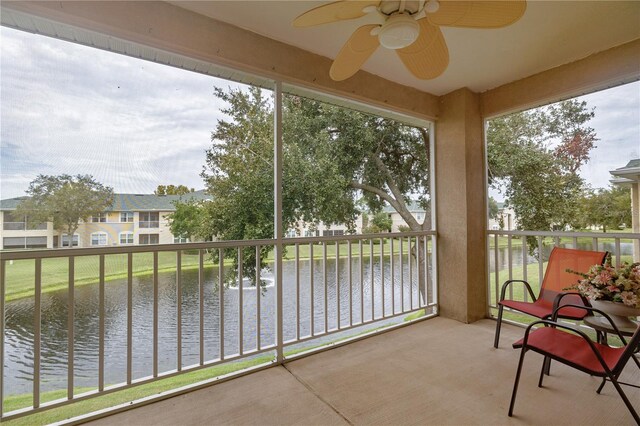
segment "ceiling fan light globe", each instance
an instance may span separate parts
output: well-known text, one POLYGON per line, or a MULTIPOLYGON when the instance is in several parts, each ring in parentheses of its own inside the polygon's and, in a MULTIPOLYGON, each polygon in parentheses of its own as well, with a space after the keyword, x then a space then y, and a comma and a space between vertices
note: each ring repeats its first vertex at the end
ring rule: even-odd
POLYGON ((388 49, 397 50, 408 46, 415 42, 420 33, 420 25, 410 15, 398 14, 390 17, 380 29, 378 35, 379 41, 382 46, 388 49))
POLYGON ((436 0, 428 0, 424 7, 424 11, 428 13, 434 13, 438 11, 440 6, 438 1, 436 0))

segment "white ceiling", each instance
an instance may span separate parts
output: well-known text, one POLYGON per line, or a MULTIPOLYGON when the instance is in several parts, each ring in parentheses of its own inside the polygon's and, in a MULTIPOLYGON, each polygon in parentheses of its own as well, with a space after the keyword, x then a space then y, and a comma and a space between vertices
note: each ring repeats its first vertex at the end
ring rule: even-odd
MULTIPOLYGON (((640 38, 640 1, 530 1, 523 18, 509 27, 489 30, 442 28, 450 53, 450 64, 446 71, 435 80, 420 80, 412 76, 404 67, 394 52, 381 48, 364 64, 363 69, 389 80, 437 95, 441 95, 462 87, 481 92, 585 57, 597 52, 640 38)), ((246 29, 265 36, 333 59, 354 30, 367 22, 367 17, 308 28, 294 28, 291 23, 295 17, 312 8, 328 2, 318 1, 172 1, 175 5, 246 29)))

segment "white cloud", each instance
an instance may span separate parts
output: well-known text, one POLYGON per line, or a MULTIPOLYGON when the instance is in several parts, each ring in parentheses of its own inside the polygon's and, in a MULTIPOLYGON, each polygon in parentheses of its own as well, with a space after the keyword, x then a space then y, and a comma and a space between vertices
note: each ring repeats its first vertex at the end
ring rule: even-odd
POLYGON ((160 183, 186 184, 191 187, 202 188, 204 184, 199 176, 205 159, 205 151, 211 144, 210 135, 218 119, 223 118, 220 101, 213 96, 214 86, 240 86, 234 83, 195 73, 45 37, 2 28, 0 32, 2 39, 2 85, 0 162, 2 171, 0 186, 2 199, 22 195, 28 184, 37 174, 92 174, 98 180, 120 192, 151 192, 160 183))

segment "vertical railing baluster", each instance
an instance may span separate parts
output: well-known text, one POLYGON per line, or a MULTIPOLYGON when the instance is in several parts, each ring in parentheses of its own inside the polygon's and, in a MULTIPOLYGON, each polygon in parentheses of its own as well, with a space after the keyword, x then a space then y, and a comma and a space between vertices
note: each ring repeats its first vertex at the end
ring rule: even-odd
POLYGON ((578 239, 577 237, 573 237, 573 247, 574 249, 578 249, 578 239))
POLYGON ((205 360, 205 352, 204 339, 205 341, 204 331, 205 327, 204 322, 204 289, 205 285, 204 270, 204 253, 202 249, 198 249, 198 277, 199 299, 199 359, 200 365, 203 365, 205 360))
POLYGON ((403 260, 404 254, 403 243, 403 239, 401 236, 399 239, 399 258, 400 280, 401 305, 402 312, 405 312, 405 306, 404 285, 404 269, 403 260))
POLYGON ((309 257, 310 291, 310 336, 315 336, 315 300, 314 265, 314 244, 310 242, 309 247, 309 257))
POLYGON ((390 244, 390 275, 391 297, 391 315, 395 315, 395 282, 394 247, 394 238, 390 236, 389 240, 390 244))
POLYGON ((177 343, 177 371, 182 371, 182 277, 181 268, 182 258, 180 249, 176 253, 176 300, 177 320, 176 324, 177 338, 176 345, 177 343))
POLYGON ((158 266, 159 264, 158 259, 159 255, 157 251, 153 251, 153 256, 153 376, 156 377, 158 376, 159 363, 158 359, 159 343, 159 285, 158 266))
POLYGON ((544 252, 543 241, 542 236, 538 236, 537 238, 539 254, 538 257, 538 289, 540 289, 542 284, 543 276, 543 272, 544 252))
POLYGON ((132 359, 133 353, 132 342, 133 328, 132 324, 133 320, 133 268, 133 254, 128 252, 127 259, 127 365, 126 369, 127 379, 127 384, 132 384, 132 359))
POLYGON ((360 323, 363 324, 364 322, 364 278, 363 273, 364 275, 363 252, 363 241, 359 239, 359 271, 360 277, 359 275, 360 287, 360 323))
MULTIPOLYGON (((526 236, 522 236, 522 250, 523 260, 522 258, 523 266, 523 274, 522 278, 524 281, 528 281, 528 253, 527 238, 526 236)), ((527 291, 523 291, 524 295, 524 301, 528 303, 528 293, 527 291)))
POLYGON ((33 408, 39 408, 40 404, 40 373, 41 351, 41 289, 42 267, 40 258, 35 258, 35 274, 34 297, 34 370, 33 393, 33 408))
POLYGON ((238 250, 238 316, 239 314, 238 336, 239 354, 242 355, 244 354, 243 341, 244 337, 243 312, 243 270, 243 247, 239 246, 237 250, 238 250))
POLYGON ((380 238, 380 267, 381 289, 382 312, 382 318, 385 318, 385 306, 386 300, 385 296, 384 263, 384 242, 383 238, 380 238))
POLYGON ((494 235, 494 273, 495 299, 495 303, 497 307, 498 305, 500 295, 499 290, 499 246, 498 248, 499 242, 499 236, 496 232, 494 235))
POLYGON ((70 256, 68 260, 68 302, 67 311, 68 348, 67 371, 68 375, 67 380, 67 399, 73 399, 74 393, 74 325, 75 289, 75 256, 70 256))
POLYGON ((301 309, 300 304, 301 300, 300 289, 300 264, 299 249, 299 245, 297 242, 294 247, 295 253, 295 262, 296 296, 296 340, 299 340, 301 338, 300 333, 300 311, 301 309))
POLYGON ((260 247, 259 244, 256 248, 256 283, 255 281, 256 289, 256 346, 257 350, 261 350, 261 293, 261 258, 260 247))
POLYGON ((425 308, 428 304, 429 298, 429 288, 428 283, 429 278, 428 257, 428 246, 427 237, 425 234, 423 237, 423 252, 424 260, 423 258, 424 272, 424 304, 425 308))
POLYGON ((219 262, 218 275, 218 282, 219 304, 219 359, 224 361, 225 355, 225 324, 224 293, 224 253, 223 249, 219 248, 218 251, 219 262))
POLYGON ((373 243, 373 239, 370 239, 369 242, 370 254, 369 259, 370 257, 370 284, 371 290, 370 288, 371 294, 371 321, 375 320, 375 306, 374 271, 373 262, 374 256, 373 243))
POLYGON ((340 287, 339 264, 339 243, 337 240, 335 243, 335 267, 336 295, 336 328, 338 331, 341 327, 341 308, 340 287))
POLYGON ((592 238, 592 250, 594 251, 598 251, 598 239, 596 238, 592 238))
POLYGON ((101 254, 99 257, 99 327, 98 370, 98 391, 104 391, 104 374, 105 352, 105 255, 101 254))
POLYGON ((352 270, 352 248, 351 244, 352 244, 351 240, 347 240, 348 256, 347 255, 348 263, 348 276, 349 298, 348 296, 349 304, 349 326, 351 327, 353 324, 353 293, 352 270))
POLYGON ((621 245, 620 238, 616 237, 615 240, 615 246, 616 262, 616 266, 618 269, 621 265, 621 245))
POLYGON ((324 332, 327 333, 328 329, 328 290, 327 267, 327 246, 326 241, 323 241, 323 274, 324 296, 324 307, 323 311, 324 315, 324 332))
POLYGON ((5 354, 4 350, 5 330, 5 285, 6 287, 5 278, 5 270, 6 261, 1 259, 0 260, 0 360, 3 360, 0 363, 0 419, 4 412, 4 366, 5 354))
MULTIPOLYGON (((511 280, 513 279, 513 262, 512 241, 512 237, 509 233, 509 235, 507 235, 507 240, 508 268, 508 279, 511 280)), ((509 286, 509 299, 513 299, 513 286, 509 286)))
POLYGON ((556 236, 555 238, 554 236, 554 246, 557 247, 560 245, 560 237, 556 236))
POLYGON ((409 270, 408 273, 410 289, 410 300, 411 310, 415 309, 414 308, 414 296, 413 283, 412 250, 411 243, 412 245, 411 237, 408 237, 407 241, 408 253, 408 266, 409 270))

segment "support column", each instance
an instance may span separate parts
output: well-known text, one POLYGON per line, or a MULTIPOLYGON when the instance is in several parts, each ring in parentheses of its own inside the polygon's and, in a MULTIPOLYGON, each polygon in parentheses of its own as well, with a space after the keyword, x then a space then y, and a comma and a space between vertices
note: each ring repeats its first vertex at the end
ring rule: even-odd
POLYGON ((438 235, 438 270, 440 315, 467 323, 473 322, 486 317, 487 306, 486 235, 486 192, 483 129, 479 95, 467 89, 461 89, 440 97, 440 115, 436 125, 436 215, 438 235))

